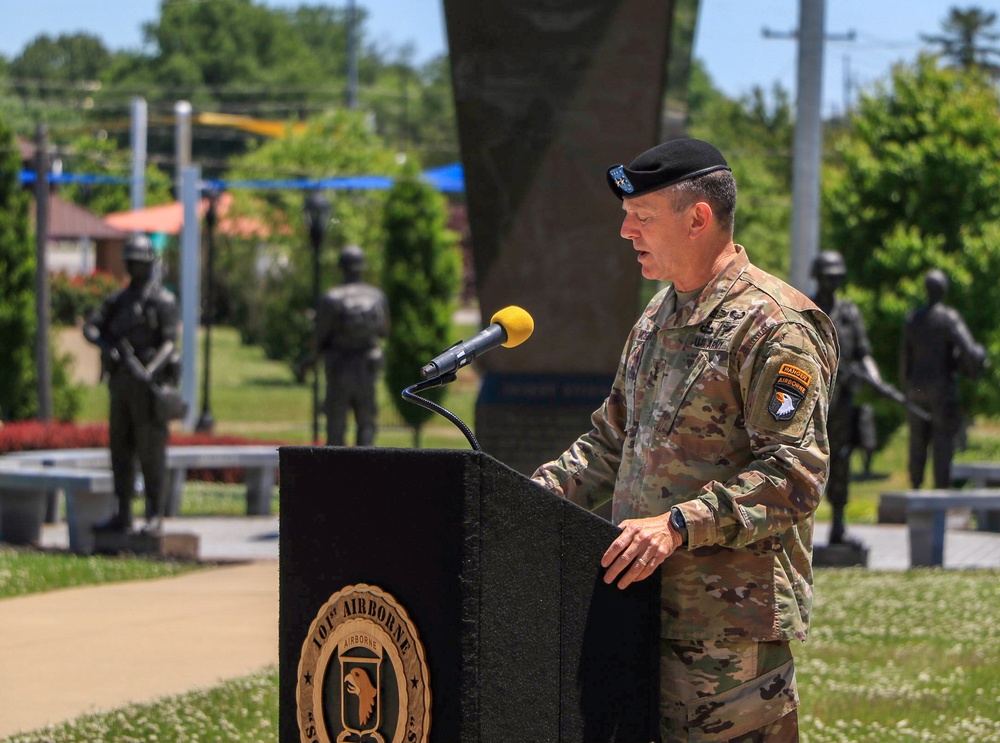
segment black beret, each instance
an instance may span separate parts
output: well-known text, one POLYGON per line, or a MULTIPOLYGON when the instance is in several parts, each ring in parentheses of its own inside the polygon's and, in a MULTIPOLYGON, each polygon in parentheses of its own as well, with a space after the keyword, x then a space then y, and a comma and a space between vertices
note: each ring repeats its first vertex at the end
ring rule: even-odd
POLYGON ((636 197, 685 180, 693 179, 718 170, 731 170, 720 151, 709 143, 695 139, 686 138, 667 141, 637 156, 629 166, 617 165, 607 170, 607 180, 611 189, 619 199, 636 197))

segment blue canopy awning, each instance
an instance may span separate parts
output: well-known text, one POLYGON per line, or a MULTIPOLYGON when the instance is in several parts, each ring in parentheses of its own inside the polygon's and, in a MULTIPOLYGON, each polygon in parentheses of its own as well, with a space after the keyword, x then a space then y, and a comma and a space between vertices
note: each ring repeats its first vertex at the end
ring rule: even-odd
MULTIPOLYGON (((385 190, 391 188, 394 181, 390 176, 360 175, 312 179, 308 178, 245 180, 206 180, 205 184, 223 190, 251 189, 338 190, 385 190)), ((460 193, 464 191, 464 171, 460 162, 428 170, 422 174, 422 178, 437 190, 446 193, 460 193)), ((63 173, 50 176, 50 183, 107 184, 129 184, 131 177, 91 174, 79 174, 63 173)), ((34 183, 37 175, 31 170, 21 170, 20 182, 25 185, 34 183)))

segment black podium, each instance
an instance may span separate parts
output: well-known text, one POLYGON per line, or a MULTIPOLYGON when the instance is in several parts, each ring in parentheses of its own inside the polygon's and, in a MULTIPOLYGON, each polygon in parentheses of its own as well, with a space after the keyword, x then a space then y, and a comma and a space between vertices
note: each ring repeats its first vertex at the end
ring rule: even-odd
POLYGON ((280 743, 304 741, 370 743, 557 741, 644 743, 658 738, 659 578, 644 581, 624 591, 603 584, 600 557, 619 531, 615 526, 553 495, 487 455, 472 451, 288 447, 280 449, 280 743), (427 720, 411 719, 422 698, 427 702, 427 720), (425 676, 414 670, 416 638, 425 676), (372 631, 353 632, 365 620, 372 631), (409 694, 409 708, 398 700, 409 694))

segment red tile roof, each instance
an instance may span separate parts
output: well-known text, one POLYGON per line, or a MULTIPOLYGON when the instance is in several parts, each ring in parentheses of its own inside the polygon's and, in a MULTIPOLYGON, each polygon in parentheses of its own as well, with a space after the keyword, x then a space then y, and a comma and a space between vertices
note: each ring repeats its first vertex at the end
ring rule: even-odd
MULTIPOLYGON (((130 211, 113 213, 106 216, 104 221, 121 230, 176 235, 182 231, 184 219, 182 202, 173 202, 168 204, 130 211)), ((217 229, 219 233, 237 237, 267 237, 270 233, 267 225, 251 217, 239 216, 234 218, 227 216, 231 206, 233 197, 229 192, 220 194, 217 206, 218 222, 217 229)), ((203 218, 208 206, 208 199, 201 199, 198 209, 199 216, 203 218)))
POLYGON ((32 165, 35 156, 36 150, 35 144, 19 137, 16 140, 19 150, 22 163, 28 166, 32 165))

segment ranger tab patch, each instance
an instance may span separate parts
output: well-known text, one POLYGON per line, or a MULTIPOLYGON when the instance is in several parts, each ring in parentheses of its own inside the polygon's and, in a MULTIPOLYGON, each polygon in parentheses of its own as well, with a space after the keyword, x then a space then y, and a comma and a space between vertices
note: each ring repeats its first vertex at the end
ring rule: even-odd
POLYGON ((768 410, 776 421, 786 421, 792 419, 805 397, 812 379, 812 375, 798 367, 784 362, 780 368, 774 383, 771 396, 768 405, 768 410))

